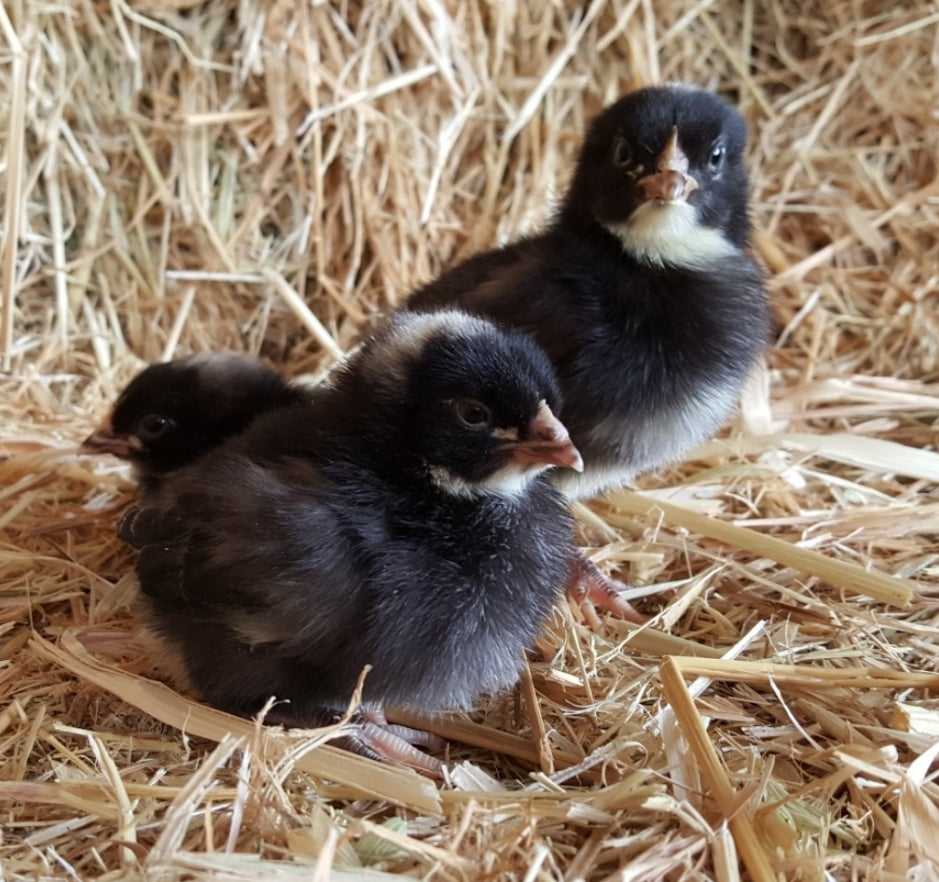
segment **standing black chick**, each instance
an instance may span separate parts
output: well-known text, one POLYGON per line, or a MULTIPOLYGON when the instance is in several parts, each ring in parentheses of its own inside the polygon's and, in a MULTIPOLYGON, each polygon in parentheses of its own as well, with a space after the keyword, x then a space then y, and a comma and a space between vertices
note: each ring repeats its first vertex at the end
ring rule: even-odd
MULTIPOLYGON (((168 474, 143 506, 130 508, 118 528, 122 538, 141 549, 136 569, 157 630, 181 651, 190 679, 209 703, 243 716, 258 713, 271 695, 279 700, 266 719, 291 725, 318 725, 342 714, 364 667, 369 664, 362 705, 375 717, 386 703, 427 711, 469 706, 480 692, 496 690, 515 682, 522 659, 559 595, 572 550, 572 523, 561 496, 542 474, 549 466, 581 467, 581 457, 553 413, 559 394, 549 361, 525 334, 499 331, 489 322, 446 310, 432 315, 401 314, 362 347, 315 399, 260 415, 244 432, 189 466, 168 474)), ((386 745, 372 724, 361 724, 352 745, 365 752, 386 755, 386 745)))
POLYGON ((544 233, 467 260, 417 292, 407 304, 415 312, 455 306, 531 332, 546 351, 557 370, 564 401, 562 417, 584 458, 584 473, 556 472, 552 479, 569 498, 588 498, 626 483, 636 475, 676 459, 714 433, 732 414, 747 376, 764 347, 768 332, 768 302, 760 270, 747 253, 749 232, 744 120, 732 106, 710 92, 682 84, 638 89, 606 109, 591 125, 570 188, 556 219, 544 233))
POLYGON ((306 393, 290 384, 280 375, 251 357, 225 354, 203 354, 148 366, 128 384, 118 398, 107 421, 86 439, 79 449, 84 453, 110 453, 130 461, 144 493, 151 491, 167 473, 194 461, 232 436, 242 431, 261 413, 303 400, 306 393))

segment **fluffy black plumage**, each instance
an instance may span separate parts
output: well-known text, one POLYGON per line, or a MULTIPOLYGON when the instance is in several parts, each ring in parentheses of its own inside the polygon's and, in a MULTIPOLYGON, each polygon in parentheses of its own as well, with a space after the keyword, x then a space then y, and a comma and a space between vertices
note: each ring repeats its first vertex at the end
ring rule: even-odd
POLYGON ((560 591, 572 551, 572 524, 561 497, 542 473, 550 465, 580 467, 580 457, 549 408, 557 407, 558 390, 549 361, 525 334, 498 332, 492 324, 451 311, 427 316, 401 314, 368 342, 315 398, 261 415, 241 434, 209 452, 194 465, 169 472, 143 506, 127 511, 118 533, 140 550, 136 569, 155 627, 181 653, 192 682, 210 703, 243 716, 258 713, 271 695, 279 699, 268 719, 292 725, 318 725, 344 712, 364 665, 373 666, 364 686, 364 705, 376 709, 389 702, 428 711, 468 706, 480 692, 500 689, 515 681, 524 650, 530 646, 560 591))
POLYGON ((128 384, 118 398, 107 421, 85 440, 80 449, 88 453, 110 453, 131 461, 137 478, 145 492, 154 488, 164 475, 194 461, 227 439, 244 430, 259 414, 303 400, 305 392, 289 384, 282 376, 251 357, 225 354, 203 354, 148 366, 128 384))
POLYGON ((743 158, 746 134, 744 121, 733 107, 712 93, 680 84, 639 89, 611 105, 594 121, 584 143, 569 191, 555 220, 544 233, 467 260, 417 292, 407 304, 415 312, 455 306, 531 332, 552 359, 565 397, 562 417, 585 460, 584 473, 558 472, 554 478, 568 496, 583 499, 628 482, 633 476, 673 460, 713 434, 731 415, 747 376, 764 346, 768 331, 768 303, 760 270, 748 255, 747 179, 743 158))

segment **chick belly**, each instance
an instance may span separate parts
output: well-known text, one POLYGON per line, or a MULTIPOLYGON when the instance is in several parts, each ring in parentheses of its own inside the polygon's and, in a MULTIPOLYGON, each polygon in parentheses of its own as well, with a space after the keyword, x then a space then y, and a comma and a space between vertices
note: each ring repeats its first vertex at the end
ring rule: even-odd
POLYGON ((380 697, 383 703, 428 712, 470 709, 482 693, 493 693, 512 686, 517 681, 525 650, 534 637, 524 625, 520 628, 512 627, 516 624, 509 616, 485 629, 490 632, 481 637, 478 628, 470 628, 467 622, 457 623, 451 628, 441 627, 439 637, 426 636, 414 640, 408 653, 375 660, 365 683, 364 695, 366 699, 380 697))
POLYGON ((336 682, 334 668, 283 655, 280 643, 249 645, 237 636, 223 621, 206 618, 150 598, 148 606, 152 626, 163 642, 170 657, 180 661, 185 672, 184 685, 212 707, 243 717, 253 717, 274 701, 265 718, 268 722, 286 725, 312 727, 332 723, 347 709, 356 682, 352 677, 336 682))
POLYGON ((500 604, 477 603, 472 611, 453 607, 433 610, 434 622, 422 622, 419 612, 409 622, 404 615, 369 615, 359 631, 329 652, 315 643, 302 648, 295 656, 283 657, 274 646, 234 650, 241 672, 240 678, 218 680, 216 666, 205 667, 206 656, 201 653, 190 670, 209 702, 242 715, 254 715, 274 695, 278 701, 268 715, 269 721, 287 725, 322 725, 335 720, 348 708, 360 677, 367 668, 362 693, 363 705, 380 708, 386 705, 406 707, 425 713, 471 708, 480 694, 496 692, 516 683, 523 657, 552 605, 545 602, 542 616, 520 606, 516 616, 500 604))
MULTIPOLYGON (((358 679, 367 665, 371 667, 364 681, 363 700, 375 706, 397 704, 428 712, 471 707, 481 692, 494 692, 515 684, 523 657, 553 606, 565 573, 571 523, 547 486, 543 493, 559 510, 536 530, 526 519, 492 535, 467 525, 476 539, 473 549, 460 548, 459 563, 443 565, 433 542, 420 542, 420 554, 408 543, 398 558, 384 562, 373 593, 363 599, 353 623, 305 641, 300 622, 292 635, 255 643, 246 640, 244 623, 231 629, 231 620, 212 620, 192 614, 175 604, 150 600, 150 614, 164 641, 181 652, 191 686, 209 704, 242 716, 254 716, 274 697, 277 701, 266 719, 283 725, 314 726, 332 722, 348 708, 358 679)), ((507 503, 497 508, 511 513, 516 507, 507 503)))
POLYGON ((265 717, 267 722, 287 726, 315 727, 335 722, 349 708, 358 679, 368 665, 362 696, 365 706, 397 705, 428 713, 471 708, 480 694, 497 692, 516 683, 524 654, 537 632, 532 619, 520 623, 502 612, 482 615, 472 622, 458 616, 431 632, 389 641, 387 632, 371 640, 363 640, 360 648, 340 650, 338 655, 318 653, 316 645, 295 656, 283 656, 276 645, 249 647, 221 631, 203 634, 202 639, 179 640, 178 630, 168 643, 180 651, 189 683, 203 700, 217 708, 244 717, 253 717, 274 700, 265 717))
POLYGON ((625 486, 637 476, 678 460, 693 447, 711 437, 729 418, 736 408, 742 384, 735 380, 724 384, 702 386, 676 404, 645 413, 613 413, 587 427, 572 429, 571 434, 584 459, 584 471, 578 474, 570 470, 558 470, 552 477, 555 485, 568 499, 581 500, 593 498, 605 492, 625 486))
POLYGON ((449 578, 447 572, 438 568, 432 598, 425 595, 399 607, 397 616, 387 615, 383 609, 374 611, 382 641, 368 659, 373 667, 366 681, 364 696, 379 697, 387 703, 431 712, 472 707, 482 693, 492 694, 516 684, 526 651, 532 646, 562 589, 572 542, 571 525, 561 509, 557 528, 535 533, 520 528, 522 542, 505 538, 500 544, 479 542, 487 553, 464 563, 466 570, 449 578))

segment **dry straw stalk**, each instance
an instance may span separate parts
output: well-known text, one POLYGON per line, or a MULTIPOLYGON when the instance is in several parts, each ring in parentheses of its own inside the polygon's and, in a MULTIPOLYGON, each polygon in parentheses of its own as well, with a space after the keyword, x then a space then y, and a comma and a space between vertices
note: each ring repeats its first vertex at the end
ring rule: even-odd
POLYGON ((939 218, 939 20, 934 3, 593 0, 589 2, 156 0, 54 3, 11 0, 0 10, 0 175, 4 184, 0 254, 0 796, 3 812, 0 870, 4 879, 240 880, 424 878, 438 880, 925 880, 936 879, 938 606, 939 218), (520 690, 481 699, 471 715, 417 720, 447 738, 450 774, 439 784, 333 750, 322 731, 296 738, 206 709, 180 688, 136 612, 132 559, 113 529, 134 488, 118 464, 75 456, 75 448, 141 363, 204 350, 253 352, 288 374, 313 382, 352 348, 371 320, 454 260, 538 228, 563 192, 587 121, 605 104, 637 84, 686 79, 730 96, 748 119, 756 252, 766 267, 776 321, 764 371, 753 379, 734 425, 676 465, 578 511, 582 541, 595 561, 635 586, 631 594, 654 618, 641 628, 609 619, 594 633, 564 606, 539 639, 520 690))

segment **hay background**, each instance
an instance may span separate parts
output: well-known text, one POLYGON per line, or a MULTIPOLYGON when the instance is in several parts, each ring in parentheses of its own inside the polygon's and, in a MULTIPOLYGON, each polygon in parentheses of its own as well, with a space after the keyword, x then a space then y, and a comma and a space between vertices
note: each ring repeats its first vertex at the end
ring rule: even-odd
MULTIPOLYGON (((310 3, 161 0, 53 3, 10 0, 0 10, 0 102, 4 188, 0 404, 0 735, 3 879, 379 879, 382 872, 438 879, 732 879, 749 830, 783 879, 937 879, 939 792, 931 776, 939 730, 935 693, 906 672, 937 672, 939 458, 936 454, 939 245, 939 9, 935 2, 775 2, 626 0, 310 3), (317 374, 370 318, 455 259, 539 226, 563 190, 587 119, 628 88, 672 78, 715 88, 737 101, 750 121, 753 211, 778 319, 766 382, 753 384, 738 425, 683 463, 641 482, 641 487, 721 520, 877 574, 912 601, 903 609, 859 584, 856 569, 821 578, 806 561, 784 563, 739 541, 717 541, 673 515, 624 516, 635 496, 582 510, 586 542, 625 579, 667 588, 645 600, 659 630, 747 660, 823 666, 836 672, 828 686, 806 678, 746 681, 742 665, 727 661, 690 713, 663 684, 663 643, 612 621, 600 636, 559 610, 519 693, 480 703, 469 743, 510 733, 516 758, 457 741, 458 724, 445 724, 461 773, 439 792, 439 812, 412 807, 426 792, 405 775, 397 781, 409 810, 350 788, 322 785, 308 767, 311 743, 255 733, 218 745, 156 721, 147 682, 156 658, 132 613, 131 558, 112 535, 115 516, 133 492, 124 470, 71 453, 142 362, 213 348, 257 353, 290 374, 317 374), (74 628, 98 659, 131 675, 131 690, 119 700, 70 654, 56 660, 34 637, 75 649, 74 628), (699 759, 682 744, 704 717, 733 791, 730 803, 700 778, 699 759), (851 676, 862 665, 895 675, 896 684, 851 676), (586 756, 580 776, 559 770, 586 756)), ((363 788, 379 779, 365 766, 363 788)))

